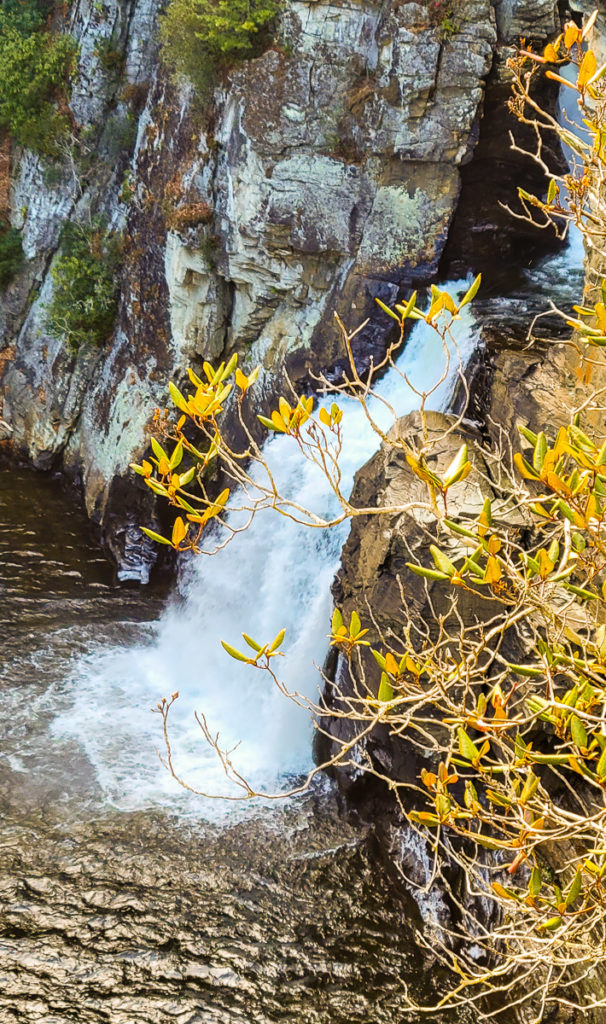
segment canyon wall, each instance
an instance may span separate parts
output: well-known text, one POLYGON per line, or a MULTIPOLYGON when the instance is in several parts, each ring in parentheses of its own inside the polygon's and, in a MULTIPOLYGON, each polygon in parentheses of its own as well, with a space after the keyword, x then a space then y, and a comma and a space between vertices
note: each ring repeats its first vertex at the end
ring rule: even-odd
MULTIPOLYGON (((523 33, 545 38, 555 27, 555 3, 475 0, 453 4, 454 17, 446 23, 440 4, 360 1, 288 0, 270 49, 224 76, 202 112, 190 86, 171 83, 158 59, 156 3, 151 0, 77 0, 69 9, 67 26, 81 47, 70 105, 79 135, 89 139, 87 159, 68 148, 59 164, 11 147, 10 221, 22 230, 27 264, 3 295, 0 317, 0 435, 5 445, 40 469, 61 469, 81 487, 88 514, 101 525, 124 578, 146 579, 152 554, 137 525, 153 518, 151 494, 135 487, 127 464, 145 453, 154 406, 165 406, 168 379, 182 380, 187 366, 238 352, 245 366, 262 365, 261 393, 267 404, 276 396, 285 367, 297 380, 320 368, 336 370, 342 357, 330 322, 336 309, 353 325, 373 311, 375 296, 392 302, 403 288, 425 284, 435 275, 460 192, 460 167, 470 159, 478 133, 485 83, 498 48, 523 33), (83 346, 75 357, 47 328, 45 313, 53 291, 52 272, 64 223, 100 216, 126 240, 115 333, 103 347, 83 346)), ((383 347, 388 328, 375 317, 359 340, 362 364, 383 347)))

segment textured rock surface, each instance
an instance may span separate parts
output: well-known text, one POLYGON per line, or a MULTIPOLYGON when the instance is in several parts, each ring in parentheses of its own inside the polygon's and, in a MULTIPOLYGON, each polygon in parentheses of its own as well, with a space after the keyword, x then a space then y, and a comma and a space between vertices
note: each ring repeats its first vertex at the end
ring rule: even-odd
MULTIPOLYGON (((107 526, 121 494, 128 463, 145 448, 152 407, 165 404, 167 379, 181 376, 187 364, 236 350, 264 366, 264 391, 268 398, 285 363, 294 375, 339 363, 340 354, 330 322, 333 307, 359 322, 372 307, 375 294, 392 300, 401 286, 426 281, 435 273, 459 192, 459 167, 474 147, 484 79, 491 65, 496 36, 490 0, 466 0, 457 16, 457 32, 444 38, 426 3, 289 2, 278 35, 281 43, 233 72, 216 92, 212 117, 203 130, 191 113, 191 94, 168 87, 159 71, 154 40, 156 5, 149 0, 97 4, 81 0, 70 9, 70 26, 81 45, 80 72, 71 103, 82 126, 98 125, 97 158, 79 183, 73 166, 51 174, 33 154, 13 154, 12 222, 23 228, 28 267, 6 294, 1 315, 4 435, 38 467, 61 466, 82 484, 88 513, 107 526), (105 214, 112 226, 126 229, 126 258, 117 331, 106 349, 67 356, 60 341, 47 336, 44 309, 53 289, 49 274, 63 222, 90 212, 105 214), (124 75, 119 81, 96 56, 100 39, 124 51, 124 75), (175 216, 195 204, 209 204, 212 221, 174 230, 175 216), (135 144, 116 141, 130 114, 137 131, 135 144), (123 203, 125 173, 132 198, 123 203)), ((362 361, 384 344, 385 326, 375 324, 359 342, 362 361)), ((119 560, 125 552, 111 530, 119 560)), ((502 26, 512 21, 508 11, 500 13, 502 26)), ((137 551, 128 574, 137 576, 137 551)))

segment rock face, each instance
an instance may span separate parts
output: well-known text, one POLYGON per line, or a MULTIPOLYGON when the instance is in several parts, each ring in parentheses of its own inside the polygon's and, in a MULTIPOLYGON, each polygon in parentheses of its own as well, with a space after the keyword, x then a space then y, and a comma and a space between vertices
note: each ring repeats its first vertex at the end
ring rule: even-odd
MULTIPOLYGON (((436 271, 459 194, 461 164, 469 159, 475 142, 485 79, 492 63, 498 22, 500 37, 551 32, 556 4, 499 3, 495 10, 488 0, 466 0, 457 10, 455 25, 446 25, 427 3, 288 1, 271 50, 234 70, 218 88, 202 125, 190 90, 171 87, 158 63, 155 4, 150 0, 78 0, 70 9, 68 27, 80 44, 79 70, 71 101, 74 118, 93 140, 88 162, 48 167, 32 153, 12 153, 11 221, 23 230, 27 267, 6 293, 0 315, 2 392, 0 422, 4 439, 39 468, 60 467, 82 485, 87 510, 105 529, 124 576, 145 579, 147 556, 130 524, 152 513, 145 493, 125 512, 124 494, 135 494, 126 467, 145 450, 153 407, 165 404, 168 379, 182 377, 187 365, 238 351, 248 364, 262 363, 265 399, 276 393, 284 366, 297 378, 313 369, 337 367, 342 356, 329 323, 335 308, 355 323, 365 319, 376 295, 392 301, 401 287, 427 282, 436 271), (74 359, 45 328, 45 312, 53 287, 50 273, 64 222, 101 214, 111 227, 126 232, 118 324, 106 347, 83 349, 74 359), (109 44, 123 56, 120 74, 99 56, 109 44)), ((359 340, 362 363, 385 344, 386 327, 375 322, 359 340)))

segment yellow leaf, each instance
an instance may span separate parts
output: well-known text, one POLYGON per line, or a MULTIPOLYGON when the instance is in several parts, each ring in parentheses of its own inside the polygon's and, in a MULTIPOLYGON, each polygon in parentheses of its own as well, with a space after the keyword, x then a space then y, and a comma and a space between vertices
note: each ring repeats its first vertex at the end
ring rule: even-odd
POLYGON ((445 302, 443 294, 440 294, 432 304, 427 314, 427 321, 430 322, 439 314, 444 307, 445 302))
POLYGON ((539 572, 542 579, 544 579, 553 571, 554 563, 549 557, 545 549, 541 548, 538 553, 537 558, 539 565, 539 572))
POLYGON ((531 480, 538 480, 539 478, 537 474, 532 469, 520 453, 514 453, 514 462, 516 467, 523 478, 531 480))
POLYGON ((331 417, 327 410, 323 406, 319 412, 319 416, 320 422, 327 426, 331 426, 331 417))
POLYGON ((577 82, 577 86, 580 91, 584 91, 589 81, 593 76, 597 69, 597 63, 595 55, 590 49, 585 54, 581 63, 577 82))
POLYGON ((249 380, 247 376, 237 367, 235 377, 236 385, 244 392, 246 391, 249 385, 249 380))
POLYGON ((273 424, 275 429, 282 432, 286 432, 288 428, 286 423, 277 410, 274 410, 271 415, 271 420, 273 424))
POLYGON ((488 558, 484 579, 484 582, 488 584, 493 584, 499 581, 502 576, 502 570, 499 561, 493 556, 488 558))
POLYGON ((558 55, 553 45, 549 44, 545 47, 543 55, 546 60, 550 62, 557 62, 558 58, 558 55))
POLYGON ((568 50, 581 38, 581 32, 574 22, 570 21, 565 25, 564 32, 564 44, 568 50))
POLYGON ((501 547, 501 541, 498 536, 492 535, 488 541, 488 551, 490 555, 496 555, 500 551, 501 547))
POLYGON ((391 653, 387 653, 385 660, 385 668, 387 672, 391 675, 395 676, 399 675, 399 666, 394 657, 391 653))
POLYGON ((188 527, 184 523, 182 517, 177 517, 174 523, 172 533, 172 544, 176 547, 182 542, 186 535, 188 527))

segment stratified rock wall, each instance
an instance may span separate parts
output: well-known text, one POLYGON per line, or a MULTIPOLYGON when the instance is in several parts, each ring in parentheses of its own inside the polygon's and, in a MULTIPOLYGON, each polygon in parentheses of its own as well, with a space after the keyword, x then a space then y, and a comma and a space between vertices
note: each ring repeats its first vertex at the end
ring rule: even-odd
MULTIPOLYGON (((331 324, 335 308, 353 325, 374 309, 374 296, 393 301, 402 287, 426 283, 436 272, 460 189, 459 166, 472 155, 484 88, 497 37, 491 0, 467 0, 458 4, 454 29, 436 16, 434 4, 366 1, 289 0, 272 49, 235 69, 217 88, 210 109, 201 117, 190 88, 170 85, 157 59, 155 0, 77 0, 69 10, 69 27, 80 44, 79 72, 71 102, 75 120, 90 134, 92 155, 79 163, 70 152, 58 168, 29 153, 14 152, 10 218, 23 232, 28 266, 8 290, 0 313, 3 435, 37 467, 60 466, 82 485, 88 513, 115 533, 114 522, 138 519, 141 509, 123 510, 128 463, 145 451, 153 406, 165 404, 168 379, 181 379, 188 364, 238 351, 246 363, 263 366, 262 388, 267 402, 275 394, 284 365, 297 378, 318 367, 336 367, 341 356, 331 324), (104 349, 82 349, 75 359, 45 328, 45 308, 52 294, 51 270, 64 221, 102 214, 113 228, 124 230, 126 242, 119 319, 113 338, 104 349), (119 70, 102 59, 104 45, 124 54, 119 70)), ((506 41, 522 30, 544 36, 553 26, 555 3, 508 3, 496 4, 500 35, 506 41)), ((362 363, 384 346, 387 327, 376 317, 358 341, 362 363)), ((119 561, 128 561, 122 541, 113 544, 119 561)), ((122 566, 126 575, 139 576, 139 568, 122 566)))

